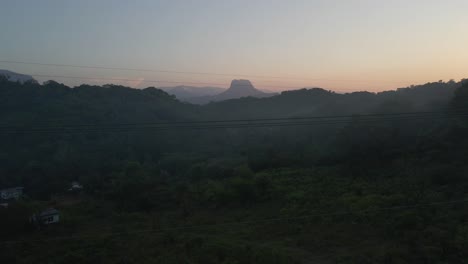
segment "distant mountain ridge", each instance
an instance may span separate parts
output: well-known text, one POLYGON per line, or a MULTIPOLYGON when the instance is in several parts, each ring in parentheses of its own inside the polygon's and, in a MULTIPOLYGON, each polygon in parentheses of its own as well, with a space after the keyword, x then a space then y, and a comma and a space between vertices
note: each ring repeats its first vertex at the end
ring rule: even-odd
POLYGON ((215 102, 246 97, 251 97, 260 98, 269 97, 277 94, 275 93, 267 93, 262 91, 255 88, 252 83, 248 80, 240 79, 236 79, 231 82, 230 88, 221 93, 216 95, 191 98, 188 102, 199 104, 205 104, 211 102, 215 102))
POLYGON ((181 85, 183 86, 167 87, 157 87, 160 89, 172 95, 176 96, 176 98, 183 101, 187 101, 189 102, 191 98, 193 98, 205 96, 213 96, 221 93, 225 91, 226 90, 225 88, 215 87, 201 87, 187 86, 181 85))
MULTIPOLYGON (((345 113, 389 113, 427 111, 435 109, 445 109, 448 103, 452 99, 457 88, 461 87, 461 82, 436 82, 403 88, 397 90, 374 93, 368 92, 357 92, 341 94, 319 88, 303 89, 292 91, 285 91, 280 94, 263 98, 257 98, 253 96, 227 100, 206 104, 201 107, 181 102, 162 90, 152 87, 144 89, 134 89, 127 87, 115 85, 94 86, 90 85, 83 85, 71 87, 51 81, 43 84, 10 82, 4 78, 0 78, 0 104, 4 110, 0 116, 5 120, 13 120, 15 115, 22 116, 22 123, 34 120, 41 116, 45 119, 66 116, 76 116, 76 120, 85 123, 87 119, 98 120, 105 123, 112 121, 117 123, 146 122, 157 120, 182 121, 200 118, 208 120, 291 117, 331 115, 341 115, 345 113)), ((226 98, 236 92, 235 96, 242 96, 241 92, 252 92, 253 88, 246 82, 233 81, 232 90, 218 95, 205 97, 205 102, 210 100, 226 98)))
POLYGON ((0 69, 0 76, 6 77, 8 81, 16 82, 25 83, 23 82, 31 81, 36 82, 36 81, 33 77, 29 75, 21 74, 7 70, 0 69))
MULTIPOLYGON (((211 87, 209 86, 205 87, 187 86, 183 85, 171 87, 157 87, 160 89, 171 95, 175 96, 179 100, 196 104, 205 104, 211 102, 215 102, 232 99, 236 99, 244 97, 252 97, 261 98, 276 95, 276 93, 270 93, 261 91, 255 88, 249 80, 239 79, 241 80, 233 80, 229 88, 228 89, 217 87, 211 87)), ((5 77, 8 81, 24 83, 30 81, 37 82, 32 76, 18 73, 12 71, 0 69, 0 76, 5 77)))

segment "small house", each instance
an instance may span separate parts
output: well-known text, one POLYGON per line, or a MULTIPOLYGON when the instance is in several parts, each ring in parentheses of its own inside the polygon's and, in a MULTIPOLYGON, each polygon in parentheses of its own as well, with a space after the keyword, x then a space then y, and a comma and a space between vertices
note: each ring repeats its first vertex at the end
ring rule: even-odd
POLYGON ((33 214, 29 221, 39 227, 44 225, 48 225, 58 223, 60 219, 60 216, 59 211, 53 208, 50 208, 45 210, 38 214, 33 214))
POLYGON ((23 187, 14 187, 16 188, 12 188, 4 189, 0 190, 0 198, 3 200, 7 200, 14 199, 18 200, 23 194, 23 187))
POLYGON ((73 192, 78 192, 82 191, 83 187, 79 182, 74 181, 73 183, 72 181, 70 188, 69 187, 68 191, 73 192))
POLYGON ((39 219, 42 224, 46 225, 51 224, 58 223, 60 219, 59 216, 59 211, 53 208, 49 208, 49 209, 42 211, 39 215, 39 219))

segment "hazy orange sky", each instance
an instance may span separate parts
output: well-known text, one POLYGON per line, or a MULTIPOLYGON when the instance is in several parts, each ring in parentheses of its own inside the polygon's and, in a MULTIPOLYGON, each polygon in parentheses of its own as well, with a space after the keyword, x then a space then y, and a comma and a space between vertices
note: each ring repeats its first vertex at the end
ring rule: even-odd
POLYGON ((249 78, 257 87, 276 91, 305 87, 321 87, 338 91, 368 90, 377 91, 440 80, 468 78, 468 14, 468 0, 394 0, 390 1, 368 0, 203 0, 195 1, 173 0, 162 1, 150 0, 131 1, 123 0, 86 0, 74 1, 52 0, 34 1, 18 0, 3 2, 0 10, 1 36, 0 60, 30 62, 162 70, 167 72, 157 72, 95 69, 17 64, 0 62, 0 68, 35 75, 85 77, 89 79, 37 76, 37 80, 55 79, 70 85, 84 83, 99 84, 113 82, 137 87, 156 86, 174 86, 179 84, 227 87, 232 78, 249 78), (227 74, 223 75, 174 73, 169 71, 227 74), (132 79, 127 81, 107 79, 132 79))

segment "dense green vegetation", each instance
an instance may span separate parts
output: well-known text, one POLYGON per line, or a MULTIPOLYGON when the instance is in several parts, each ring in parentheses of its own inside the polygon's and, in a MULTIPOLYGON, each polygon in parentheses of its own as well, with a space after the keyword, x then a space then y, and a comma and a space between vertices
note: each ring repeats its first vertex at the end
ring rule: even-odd
POLYGON ((10 263, 417 263, 465 263, 468 258, 468 192, 467 119, 463 112, 468 94, 468 83, 436 82, 390 92, 337 94, 317 88, 286 92, 270 98, 245 98, 198 106, 184 103, 156 88, 137 90, 114 85, 69 87, 54 82, 21 84, 0 80, 0 187, 25 186, 26 197, 6 209, 0 209, 0 256, 10 263), (211 128, 157 130, 138 126, 123 130, 104 128, 102 124, 133 124, 267 118, 295 118, 303 116, 338 116, 348 116, 344 122, 321 123, 309 126, 282 126, 211 128), (26 224, 29 214, 52 205, 61 211, 61 224, 34 231, 26 224), (86 187, 82 194, 68 194, 66 190, 75 179, 86 187), (425 113, 384 118, 388 113, 425 113), (77 130, 77 125, 85 125, 94 129, 77 130), (378 115, 369 120, 369 114, 378 115))

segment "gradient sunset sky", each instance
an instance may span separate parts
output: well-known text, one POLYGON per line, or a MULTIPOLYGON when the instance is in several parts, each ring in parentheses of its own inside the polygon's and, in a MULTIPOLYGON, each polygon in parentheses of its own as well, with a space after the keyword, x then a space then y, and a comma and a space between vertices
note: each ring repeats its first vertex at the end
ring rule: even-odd
POLYGON ((0 9, 1 36, 0 61, 12 61, 148 69, 167 71, 217 73, 227 75, 185 74, 169 72, 146 72, 119 70, 89 69, 19 64, 0 62, 0 69, 7 69, 27 74, 91 78, 85 80, 57 77, 53 78, 37 77, 38 80, 55 79, 69 85, 84 83, 99 84, 113 82, 137 87, 156 86, 174 86, 178 84, 226 87, 233 78, 249 78, 257 87, 276 91, 306 87, 321 87, 338 91, 366 90, 378 91, 435 81, 468 78, 468 0, 462 0, 279 0, 105 0, 15 0, 2 2, 0 9), (112 81, 99 79, 132 79, 127 81, 112 81))

